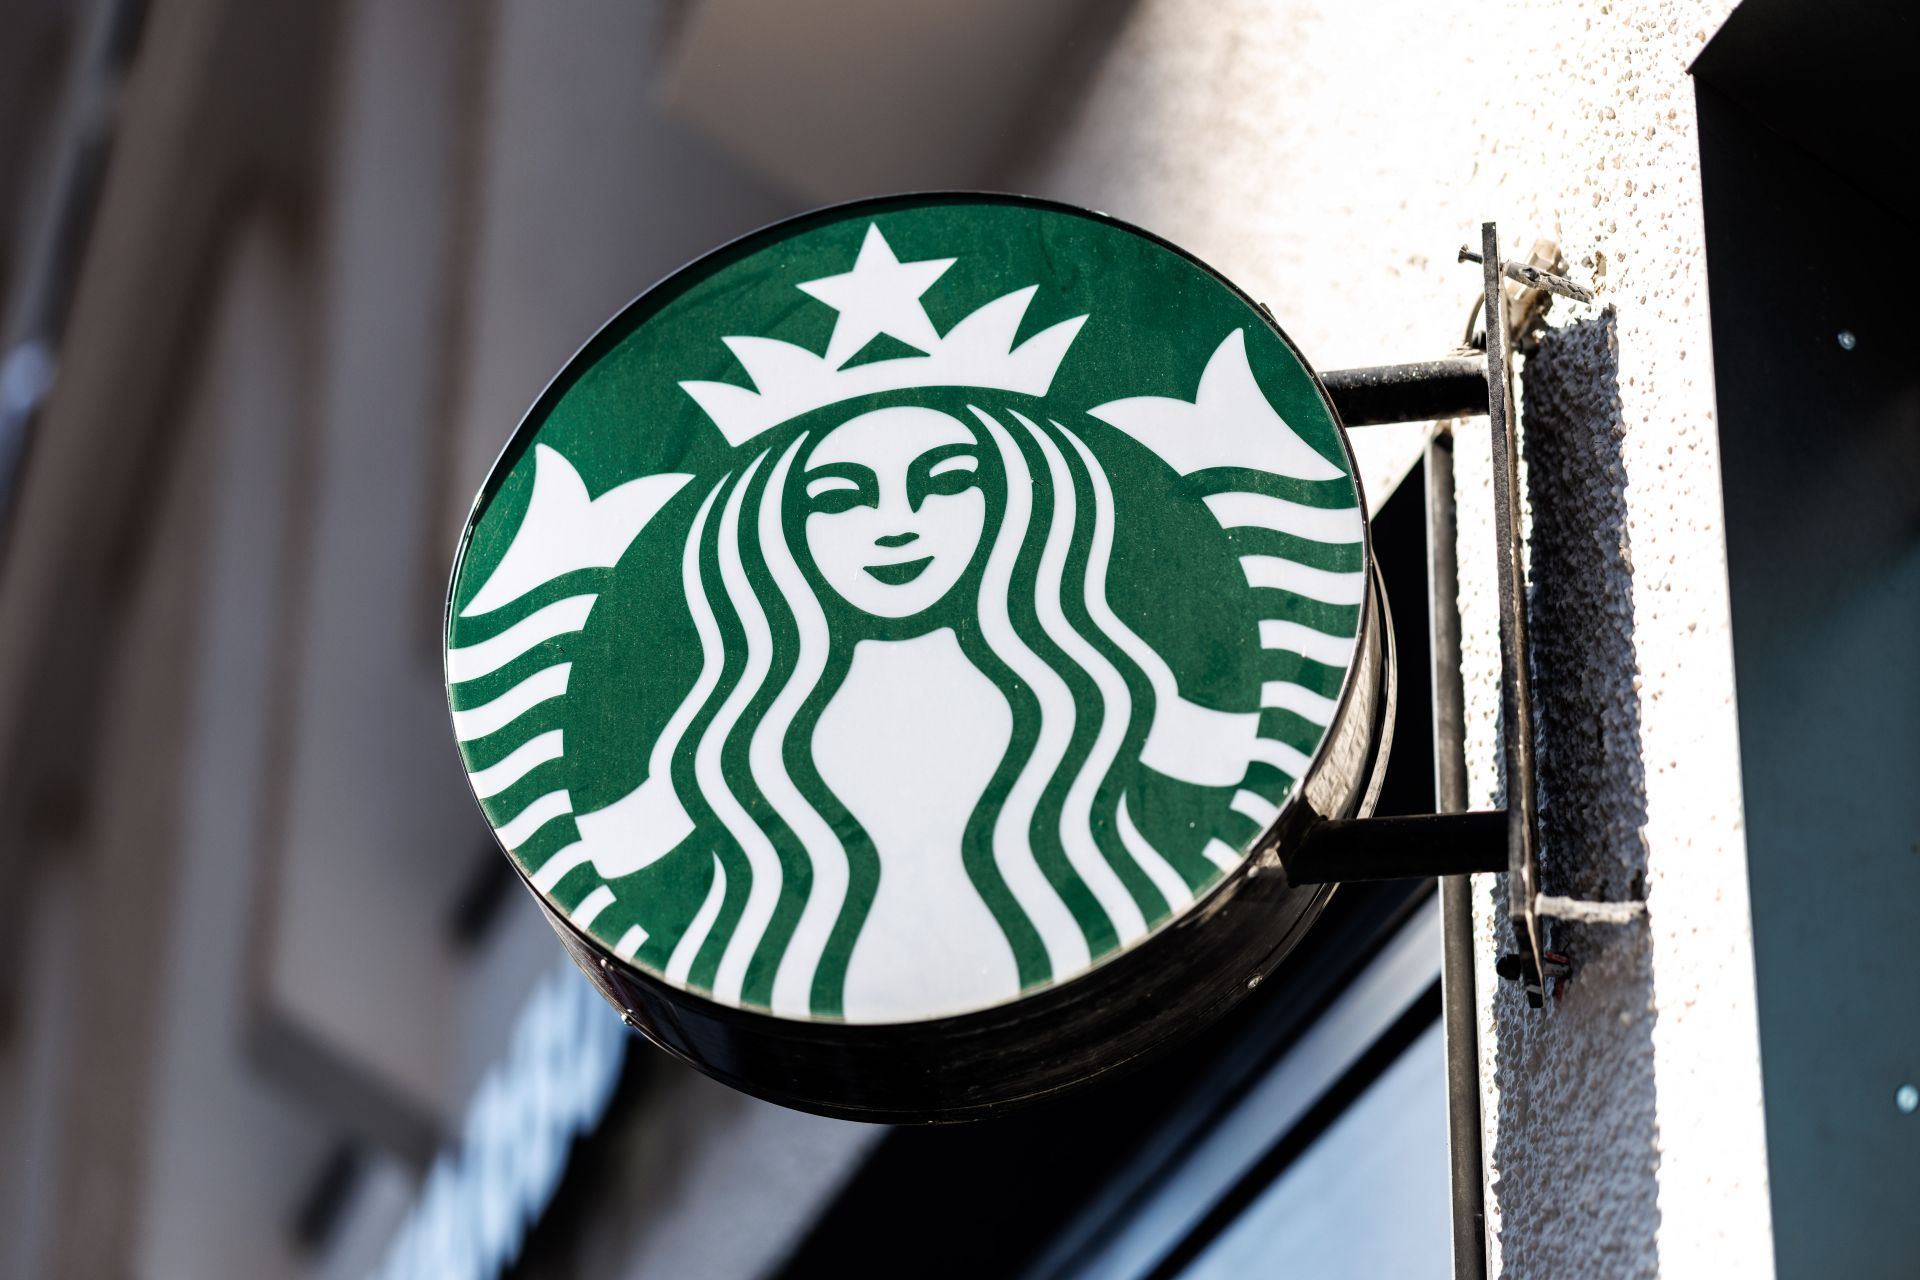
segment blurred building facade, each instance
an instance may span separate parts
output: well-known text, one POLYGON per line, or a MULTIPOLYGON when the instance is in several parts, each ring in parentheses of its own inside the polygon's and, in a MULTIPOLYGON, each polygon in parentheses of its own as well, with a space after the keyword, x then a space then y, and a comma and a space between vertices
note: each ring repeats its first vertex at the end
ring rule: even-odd
MULTIPOLYGON (((237 0, 0 0, 0 294, 6 305, 0 583, 0 1276, 355 1277, 375 1269, 561 951, 511 879, 467 791, 448 731, 438 650, 446 572, 471 497, 525 407, 577 346, 638 291, 714 244, 832 199, 910 188, 1008 188, 1102 208, 1183 244, 1265 301, 1319 369, 1428 358, 1454 346, 1478 281, 1452 251, 1496 218, 1511 245, 1551 237, 1600 300, 1561 312, 1524 375, 1550 888, 1648 905, 1638 923, 1576 930, 1582 971, 1544 1019, 1495 977, 1506 900, 1496 877, 1479 884, 1482 1095, 1494 1271, 1511 1275, 1769 1275, 1776 1264, 1729 569, 1693 63, 1732 11, 1724 0, 1496 4, 1454 14, 1416 3, 960 3, 524 0, 243 4, 237 0)), ((566 1177, 520 1274, 741 1277, 777 1274, 874 1157, 885 1131, 797 1114, 738 1096, 634 1044, 590 1175, 566 1177)), ((1501 795, 1489 464, 1483 435, 1462 424, 1458 482, 1472 797, 1487 806, 1501 795)), ((1376 508, 1417 462, 1428 427, 1368 432, 1361 459, 1376 508)))

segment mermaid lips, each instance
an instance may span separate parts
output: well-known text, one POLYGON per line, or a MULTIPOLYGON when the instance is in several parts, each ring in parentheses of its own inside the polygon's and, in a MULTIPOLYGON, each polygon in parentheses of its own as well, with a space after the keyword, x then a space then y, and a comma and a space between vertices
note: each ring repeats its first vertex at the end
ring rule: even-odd
POLYGON ((865 566, 865 571, 883 584, 894 586, 906 585, 918 577, 932 564, 934 557, 928 556, 915 560, 897 563, 865 566))

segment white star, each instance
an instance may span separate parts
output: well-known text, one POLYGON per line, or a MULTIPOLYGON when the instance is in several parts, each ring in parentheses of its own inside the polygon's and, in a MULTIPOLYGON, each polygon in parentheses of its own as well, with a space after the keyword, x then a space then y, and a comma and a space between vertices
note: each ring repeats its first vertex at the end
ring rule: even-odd
POLYGON ((870 224, 852 271, 803 283, 797 287, 840 312, 825 357, 830 367, 837 368, 882 332, 927 352, 940 340, 918 299, 955 262, 953 258, 901 263, 875 224, 870 224))

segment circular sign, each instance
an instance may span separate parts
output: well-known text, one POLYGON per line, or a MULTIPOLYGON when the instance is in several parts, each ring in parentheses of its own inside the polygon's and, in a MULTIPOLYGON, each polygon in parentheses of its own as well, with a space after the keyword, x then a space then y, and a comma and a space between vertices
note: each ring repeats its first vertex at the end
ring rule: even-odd
POLYGON ((1216 1015, 1270 969, 1322 907, 1327 889, 1287 886, 1274 850, 1314 820, 1367 809, 1392 682, 1355 463, 1319 382, 1267 314, 1194 258, 1133 227, 1065 206, 1001 195, 868 200, 783 222, 710 254, 644 294, 587 344, 533 407, 477 499, 449 587, 446 669, 454 729, 473 790, 493 830, 590 977, 652 1039, 733 1085, 814 1111, 892 1119, 965 1115, 1066 1087, 1216 1015))

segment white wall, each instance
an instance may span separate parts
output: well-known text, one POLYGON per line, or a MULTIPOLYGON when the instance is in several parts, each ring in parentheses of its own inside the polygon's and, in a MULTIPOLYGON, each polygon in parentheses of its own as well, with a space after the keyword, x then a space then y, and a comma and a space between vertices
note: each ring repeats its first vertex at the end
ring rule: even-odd
MULTIPOLYGON (((1483 1073, 1493 1233, 1506 1274, 1519 1276, 1768 1275, 1772 1268, 1693 102, 1686 67, 1731 8, 1724 0, 1440 6, 1403 0, 1366 3, 1146 0, 1130 16, 1087 90, 1057 104, 1051 139, 1015 173, 1015 186, 1113 211, 1186 245, 1263 299, 1321 369, 1438 355, 1458 340, 1479 274, 1453 257, 1492 218, 1517 257, 1540 235, 1559 239, 1577 276, 1599 285, 1594 306, 1557 308, 1565 333, 1532 362, 1523 423, 1536 511, 1531 555, 1548 889, 1597 897, 1634 897, 1643 868, 1650 922, 1557 932, 1579 969, 1565 995, 1543 1014, 1496 986, 1491 960, 1511 943, 1489 876, 1479 890, 1483 1073)), ((1483 419, 1464 427, 1458 469, 1471 766, 1477 805, 1500 796, 1491 514, 1483 419)))

